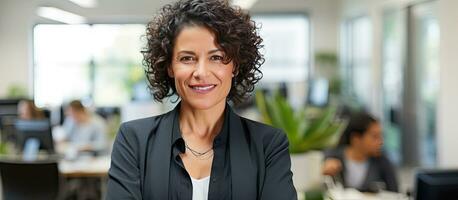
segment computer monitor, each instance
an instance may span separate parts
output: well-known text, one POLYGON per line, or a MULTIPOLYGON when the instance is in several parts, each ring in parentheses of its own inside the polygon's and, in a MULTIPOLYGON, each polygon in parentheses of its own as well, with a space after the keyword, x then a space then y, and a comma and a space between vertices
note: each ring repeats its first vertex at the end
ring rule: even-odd
POLYGON ((46 150, 49 154, 54 153, 54 145, 51 130, 51 125, 48 119, 43 120, 18 120, 15 122, 16 134, 16 139, 18 147, 23 151, 28 139, 35 138, 39 141, 39 149, 46 150))
POLYGON ((0 99, 0 131, 2 131, 2 140, 5 140, 5 137, 11 135, 9 134, 13 132, 12 127, 13 129, 13 124, 17 117, 17 110, 18 104, 20 100, 18 99, 0 99))
POLYGON ((17 107, 20 100, 21 99, 0 99, 0 116, 8 115, 12 115, 16 116, 17 114, 17 107))
POLYGON ((456 170, 426 170, 418 171, 416 175, 416 185, 415 200, 458 200, 458 169, 456 170))

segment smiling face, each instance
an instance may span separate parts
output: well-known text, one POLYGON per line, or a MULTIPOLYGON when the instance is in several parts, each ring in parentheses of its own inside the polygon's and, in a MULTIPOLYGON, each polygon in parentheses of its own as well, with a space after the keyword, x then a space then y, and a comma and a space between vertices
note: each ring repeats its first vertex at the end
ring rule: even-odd
POLYGON ((221 48, 216 43, 214 34, 206 28, 199 26, 189 26, 183 28, 175 39, 173 51, 172 63, 168 70, 169 77, 174 78, 175 86, 178 94, 181 98, 183 104, 186 104, 195 109, 209 109, 218 105, 224 105, 227 97, 230 91, 234 68, 232 61, 228 63, 224 62, 225 55, 221 48))

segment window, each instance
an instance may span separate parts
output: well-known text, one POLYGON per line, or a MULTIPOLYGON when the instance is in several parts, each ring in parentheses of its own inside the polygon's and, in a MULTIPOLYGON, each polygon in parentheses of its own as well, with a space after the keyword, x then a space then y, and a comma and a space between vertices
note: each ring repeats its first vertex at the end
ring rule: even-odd
POLYGON ((348 20, 344 23, 343 42, 343 60, 345 74, 344 81, 346 95, 353 97, 355 97, 359 104, 366 107, 370 106, 372 99, 371 95, 372 93, 371 55, 372 51, 371 23, 369 17, 363 16, 364 17, 353 18, 348 20))
POLYGON ((127 102, 136 97, 135 85, 145 85, 143 92, 147 93, 146 84, 141 66, 142 58, 140 51, 142 47, 141 36, 145 31, 144 25, 133 24, 129 25, 61 25, 39 24, 34 29, 34 97, 38 106, 55 106, 74 99, 92 100, 95 105, 111 106, 120 105, 127 102))
POLYGON ((308 18, 303 15, 265 15, 267 16, 259 15, 252 18, 261 25, 260 34, 263 39, 265 62, 261 68, 264 76, 262 80, 264 82, 294 82, 307 80, 308 73, 310 66, 310 24, 308 18))
POLYGON ((383 17, 383 27, 382 58, 382 75, 383 97, 383 114, 382 118, 383 122, 384 140, 384 148, 391 160, 397 164, 401 164, 402 154, 401 149, 402 123, 403 99, 405 68, 405 29, 406 25, 404 20, 406 16, 405 11, 398 9, 385 10, 383 17))
POLYGON ((436 120, 437 94, 439 90, 439 45, 440 31, 437 16, 437 4, 434 0, 411 5, 404 9, 386 10, 383 19, 383 41, 382 45, 383 59, 382 77, 383 83, 383 124, 385 139, 385 149, 389 156, 400 164, 411 166, 418 166, 433 167, 436 162, 436 120))
POLYGON ((310 23, 308 17, 304 15, 260 15, 252 17, 260 26, 260 34, 263 39, 264 48, 262 52, 265 57, 265 62, 262 66, 263 78, 260 82, 259 86, 266 89, 272 89, 276 87, 287 89, 288 99, 295 108, 304 104, 306 95, 306 84, 308 80, 310 68, 310 23))

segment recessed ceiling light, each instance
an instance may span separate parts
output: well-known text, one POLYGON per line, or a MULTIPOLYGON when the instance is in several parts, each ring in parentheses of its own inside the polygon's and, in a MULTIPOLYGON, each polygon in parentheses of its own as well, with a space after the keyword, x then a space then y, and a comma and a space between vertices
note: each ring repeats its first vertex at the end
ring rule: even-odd
POLYGON ((45 18, 69 24, 81 24, 86 22, 85 18, 79 15, 66 11, 53 7, 41 7, 37 8, 37 15, 38 15, 45 18))

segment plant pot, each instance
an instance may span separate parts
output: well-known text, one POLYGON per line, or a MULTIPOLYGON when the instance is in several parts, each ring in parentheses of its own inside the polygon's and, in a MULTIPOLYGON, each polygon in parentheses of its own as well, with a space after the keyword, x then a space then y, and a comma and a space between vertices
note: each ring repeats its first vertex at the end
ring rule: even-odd
POLYGON ((293 180, 295 188, 298 192, 302 191, 306 191, 312 189, 320 187, 323 181, 323 177, 321 171, 322 164, 324 155, 321 151, 309 151, 309 152, 298 154, 291 154, 291 170, 293 174, 293 180))

